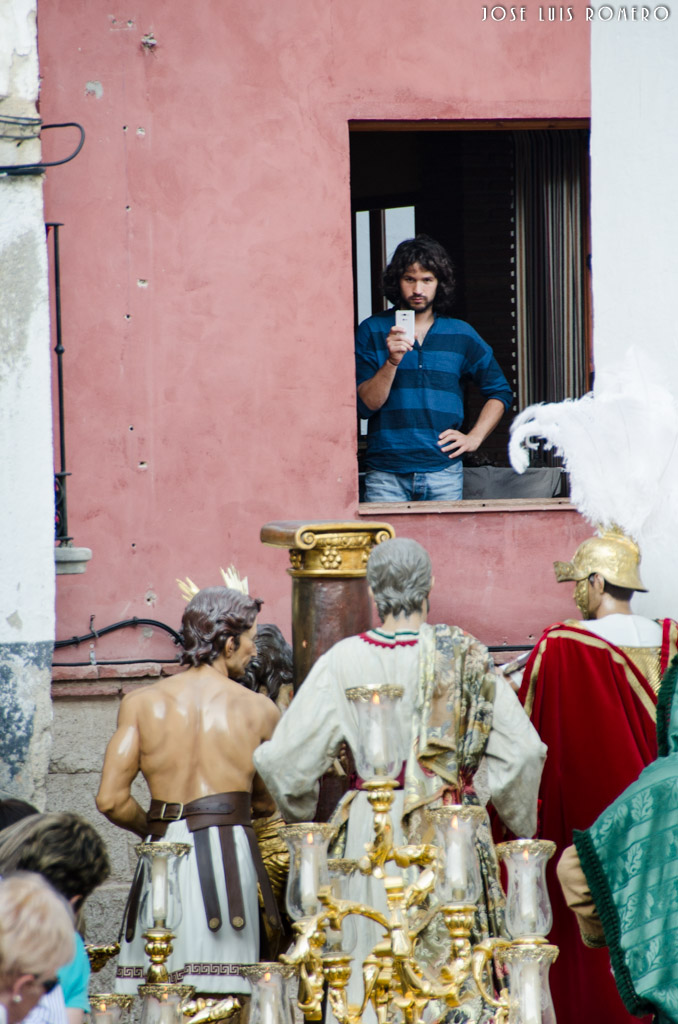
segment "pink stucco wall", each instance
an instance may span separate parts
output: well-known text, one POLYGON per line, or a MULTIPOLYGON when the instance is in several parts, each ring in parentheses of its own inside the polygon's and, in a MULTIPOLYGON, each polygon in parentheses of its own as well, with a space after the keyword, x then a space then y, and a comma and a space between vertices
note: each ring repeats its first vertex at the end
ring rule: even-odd
MULTIPOLYGON (((125 617, 146 615, 177 625, 183 606, 174 579, 188 574, 201 585, 219 582, 218 567, 235 561, 267 604, 262 618, 289 628, 289 584, 285 553, 260 546, 260 525, 284 518, 354 518, 356 513, 355 410, 352 353, 352 301, 348 125, 351 120, 579 118, 589 115, 589 33, 581 7, 570 24, 539 22, 539 5, 527 4, 525 23, 483 23, 482 5, 472 0, 434 0, 420 7, 401 0, 248 0, 206 0, 193 6, 149 0, 104 5, 75 0, 40 0, 39 41, 42 82, 41 113, 45 122, 79 121, 88 135, 78 159, 47 173, 45 219, 62 221, 62 298, 66 362, 69 525, 76 542, 95 552, 86 575, 58 578, 58 638, 79 634, 125 617)), ((456 619, 490 642, 518 643, 570 609, 569 598, 550 580, 550 561, 567 555, 586 530, 572 512, 398 517, 396 532, 416 536, 430 546, 438 573, 433 617, 456 619)), ((137 658, 174 654, 166 638, 125 631, 97 643, 98 655, 137 658)), ((69 148, 52 132, 45 135, 45 158, 54 159, 69 148)))

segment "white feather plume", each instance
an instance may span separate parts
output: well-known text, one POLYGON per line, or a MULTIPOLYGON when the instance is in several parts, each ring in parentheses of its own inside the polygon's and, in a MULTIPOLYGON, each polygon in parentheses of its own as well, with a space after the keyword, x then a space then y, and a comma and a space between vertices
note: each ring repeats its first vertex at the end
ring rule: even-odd
POLYGON ((571 501, 589 522, 606 526, 616 523, 638 541, 675 526, 678 509, 678 404, 666 385, 658 367, 649 360, 647 354, 630 349, 623 361, 598 382, 594 391, 580 399, 528 407, 512 423, 509 450, 512 465, 517 472, 523 473, 529 464, 529 450, 537 448, 541 438, 546 449, 554 449, 562 458, 570 479, 571 501))

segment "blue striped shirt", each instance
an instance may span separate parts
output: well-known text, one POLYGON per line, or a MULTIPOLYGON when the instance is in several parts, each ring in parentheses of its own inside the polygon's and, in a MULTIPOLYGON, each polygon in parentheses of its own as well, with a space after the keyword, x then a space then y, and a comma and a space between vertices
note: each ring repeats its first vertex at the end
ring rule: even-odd
MULTIPOLYGON (((417 341, 413 350, 405 354, 397 369, 389 397, 380 410, 372 411, 358 398, 359 415, 368 420, 366 465, 368 469, 399 473, 426 472, 444 469, 451 464, 449 457, 437 445, 439 434, 446 429, 461 429, 464 417, 464 385, 471 379, 487 399, 498 399, 508 408, 512 400, 512 391, 489 346, 467 322, 437 315, 421 347, 417 341)), ((367 319, 360 324, 356 336, 356 373, 358 386, 372 377, 388 358, 386 338, 395 321, 395 310, 391 309, 367 319)))

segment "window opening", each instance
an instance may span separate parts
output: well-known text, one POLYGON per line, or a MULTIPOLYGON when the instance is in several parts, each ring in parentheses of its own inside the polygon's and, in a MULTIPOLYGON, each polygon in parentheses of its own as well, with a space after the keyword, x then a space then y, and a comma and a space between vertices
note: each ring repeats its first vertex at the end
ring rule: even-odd
MULTIPOLYGON (((524 486, 509 469, 507 449, 510 423, 516 413, 531 403, 580 397, 591 387, 588 186, 588 130, 584 128, 505 128, 450 128, 446 130, 358 130, 351 132, 351 178, 355 263, 354 268, 356 324, 385 307, 380 288, 381 274, 399 241, 423 231, 444 244, 453 259, 457 281, 454 316, 469 322, 491 346, 514 392, 514 404, 479 450, 465 459, 465 479, 480 481, 478 494, 469 486, 469 497, 500 498, 521 496, 505 489, 524 486)), ((540 475, 543 497, 567 494, 567 480, 559 478, 559 461, 543 451, 533 458, 533 467, 554 470, 540 475)), ((470 385, 465 398, 466 429, 474 422, 485 399, 470 385)), ((358 455, 361 482, 367 421, 360 421, 358 455)))

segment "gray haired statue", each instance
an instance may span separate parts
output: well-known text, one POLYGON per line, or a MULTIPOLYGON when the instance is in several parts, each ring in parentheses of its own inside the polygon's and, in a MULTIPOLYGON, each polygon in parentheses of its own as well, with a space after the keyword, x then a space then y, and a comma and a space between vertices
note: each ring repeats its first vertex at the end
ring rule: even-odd
POLYGON ((392 538, 374 547, 368 559, 366 574, 382 622, 390 614, 397 616, 421 611, 424 603, 427 599, 433 582, 431 561, 427 551, 416 541, 406 538, 392 538))
MULTIPOLYGON (((477 804, 489 795, 502 821, 517 835, 532 835, 536 829, 538 785, 546 750, 508 683, 496 673, 487 648, 460 627, 427 623, 429 594, 433 581, 431 561, 425 549, 413 539, 397 538, 384 541, 370 552, 366 576, 383 623, 340 641, 318 658, 269 740, 254 750, 254 764, 287 822, 313 820, 318 796, 318 779, 327 771, 343 741, 355 751, 358 741, 358 715, 348 693, 358 687, 402 691, 402 700, 396 705, 390 736, 398 736, 405 764, 395 780, 392 820, 394 844, 422 842, 429 821, 424 810, 448 803, 477 804), (474 789, 474 777, 482 761, 484 765, 483 788, 474 789)), ((373 815, 362 780, 356 775, 332 818, 339 829, 333 854, 359 860, 373 834, 373 815)), ((491 845, 489 819, 485 816, 476 843, 483 874, 483 897, 479 903, 474 941, 502 933, 504 898, 491 845)), ((359 877, 352 880, 352 898, 372 906, 383 906, 383 885, 379 879, 359 877)), ((380 927, 361 920, 353 961, 360 965, 380 938, 380 927)), ((360 971, 352 973, 347 996, 355 1004, 363 998, 360 971)), ((460 1009, 459 1023, 477 1024, 477 1018, 460 1009)))

